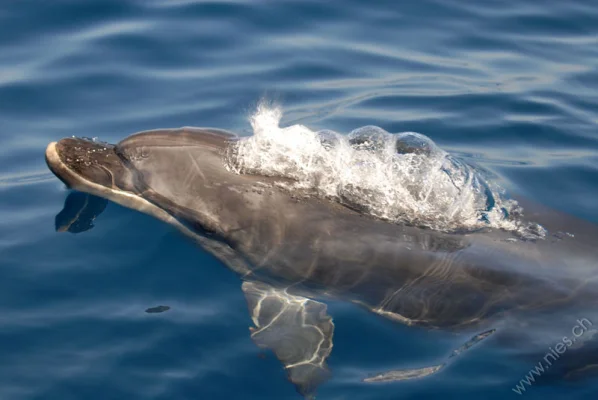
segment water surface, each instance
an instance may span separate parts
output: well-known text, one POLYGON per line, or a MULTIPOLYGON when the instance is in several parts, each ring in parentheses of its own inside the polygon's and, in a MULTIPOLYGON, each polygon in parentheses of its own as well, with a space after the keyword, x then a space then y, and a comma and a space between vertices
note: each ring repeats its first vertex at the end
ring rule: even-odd
MULTIPOLYGON (((247 135, 251 132, 248 118, 263 97, 284 105, 283 125, 302 123, 312 128, 349 132, 358 126, 377 125, 389 132, 418 131, 430 137, 442 148, 488 169, 508 190, 590 221, 598 222, 598 68, 598 4, 591 0, 541 2, 428 0, 414 2, 226 1, 120 0, 43 2, 24 0, 3 4, 0 14, 0 284, 0 399, 298 399, 274 356, 261 354, 248 337, 250 320, 237 276, 169 227, 145 215, 109 203, 93 229, 77 234, 55 233, 55 219, 69 191, 46 169, 42 154, 48 142, 75 134, 115 142, 138 130, 185 126, 214 126, 247 135), (146 309, 164 304, 172 308, 165 313, 145 313, 146 309)), ((335 346, 329 361, 334 377, 318 391, 321 399, 477 398, 500 399, 518 396, 510 390, 533 365, 511 359, 489 343, 466 353, 446 370, 426 380, 376 386, 360 383, 361 377, 389 368, 432 365, 463 342, 463 337, 397 325, 345 304, 329 304, 335 323, 335 346)), ((587 399, 598 392, 598 383, 579 385, 534 385, 524 395, 530 399, 587 399)))

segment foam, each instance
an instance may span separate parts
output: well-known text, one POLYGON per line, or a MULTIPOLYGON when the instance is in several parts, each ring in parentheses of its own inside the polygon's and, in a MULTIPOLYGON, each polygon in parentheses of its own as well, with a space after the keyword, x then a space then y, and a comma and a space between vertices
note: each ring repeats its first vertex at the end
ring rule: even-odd
POLYGON ((361 127, 345 135, 330 130, 314 131, 303 125, 280 127, 282 108, 260 104, 250 120, 254 135, 239 140, 227 158, 228 167, 237 173, 287 177, 296 181, 293 190, 307 189, 320 196, 329 198, 360 211, 385 220, 449 232, 476 230, 488 226, 540 237, 545 234, 537 225, 532 229, 517 219, 521 210, 515 201, 504 197, 504 190, 488 180, 480 170, 441 149, 427 136, 413 132, 391 134, 376 126, 361 127))

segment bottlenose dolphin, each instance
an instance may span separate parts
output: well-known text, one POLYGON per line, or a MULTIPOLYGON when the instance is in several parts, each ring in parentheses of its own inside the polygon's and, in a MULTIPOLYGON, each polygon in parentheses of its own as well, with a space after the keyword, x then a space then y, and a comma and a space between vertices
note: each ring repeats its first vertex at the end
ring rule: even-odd
MULTIPOLYGON (((511 232, 493 229, 462 233, 448 233, 387 222, 364 215, 335 202, 290 190, 286 178, 238 174, 227 169, 223 158, 227 148, 239 138, 229 132, 205 128, 182 128, 139 132, 114 145, 70 137, 48 145, 45 156, 49 169, 69 187, 144 212, 176 227, 239 274, 253 323, 252 338, 258 345, 271 349, 284 365, 290 380, 304 396, 311 396, 328 375, 326 361, 332 349, 334 326, 323 300, 331 298, 353 302, 393 321, 436 329, 459 330, 478 334, 451 355, 455 356, 496 331, 492 338, 525 354, 541 356, 578 321, 597 322, 598 284, 598 226, 520 199, 526 218, 542 225, 550 233, 545 240, 522 240, 511 232)), ((561 377, 595 364, 598 347, 590 340, 579 340, 552 371, 561 377)), ((436 365, 411 370, 387 372, 365 379, 372 382, 405 379, 433 374, 445 365, 444 361, 436 365)))

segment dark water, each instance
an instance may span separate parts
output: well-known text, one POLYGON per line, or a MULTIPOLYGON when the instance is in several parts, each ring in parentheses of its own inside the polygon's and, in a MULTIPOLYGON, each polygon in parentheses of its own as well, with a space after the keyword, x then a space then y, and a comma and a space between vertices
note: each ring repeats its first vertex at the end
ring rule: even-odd
MULTIPOLYGON (((598 223, 598 4, 594 1, 411 1, 407 2, 233 1, 196 2, 191 0, 41 1, 4 1, 0 13, 0 399, 299 399, 277 360, 268 353, 263 358, 248 336, 250 320, 238 278, 171 228, 142 214, 109 203, 93 229, 75 235, 55 232, 54 219, 69 192, 46 168, 42 153, 48 142, 70 135, 97 137, 114 143, 132 132, 160 127, 213 126, 249 134, 248 117, 261 97, 276 100, 285 107, 284 122, 343 131, 374 123, 391 132, 416 131, 428 135, 441 146, 493 171, 507 188, 558 209, 598 223), (169 305, 167 313, 145 313, 146 308, 169 305)), ((336 325, 335 346, 328 363, 335 375, 319 389, 319 399, 477 398, 498 399, 518 397, 510 390, 533 365, 509 358, 490 342, 467 352, 446 370, 425 380, 374 386, 359 382, 362 377, 384 369, 428 365, 441 360, 467 337, 403 327, 344 304, 328 305, 336 325)), ((534 385, 524 395, 530 399, 587 399, 598 393, 598 382, 577 385, 534 385)))

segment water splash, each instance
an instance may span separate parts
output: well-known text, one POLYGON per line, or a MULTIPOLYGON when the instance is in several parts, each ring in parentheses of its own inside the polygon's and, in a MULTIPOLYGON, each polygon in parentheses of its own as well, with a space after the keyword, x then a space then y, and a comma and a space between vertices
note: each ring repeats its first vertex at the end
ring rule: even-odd
POLYGON ((543 229, 526 225, 517 218, 521 210, 515 201, 505 197, 502 189, 485 178, 482 172, 438 147, 430 138, 415 132, 391 134, 376 126, 361 127, 345 135, 330 130, 314 131, 300 124, 283 128, 278 125, 282 116, 281 108, 260 104, 250 120, 255 135, 239 140, 228 154, 227 163, 230 169, 238 173, 288 177, 295 180, 295 189, 308 189, 323 197, 331 198, 347 206, 381 219, 450 232, 474 230, 488 226, 521 233, 525 236, 544 237, 543 229))

